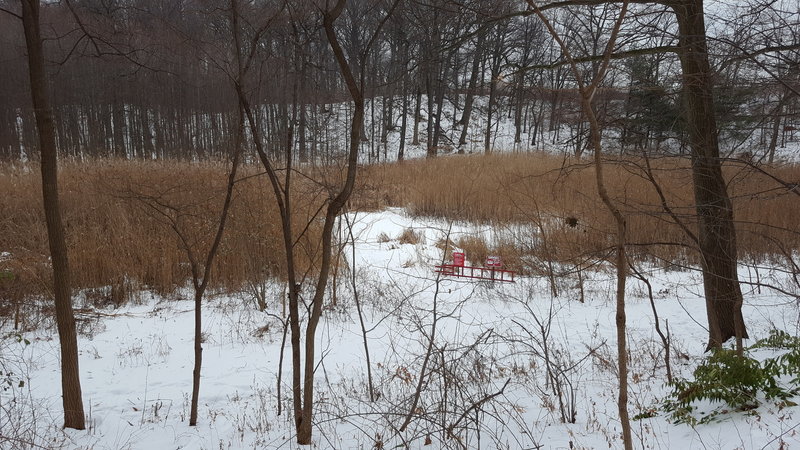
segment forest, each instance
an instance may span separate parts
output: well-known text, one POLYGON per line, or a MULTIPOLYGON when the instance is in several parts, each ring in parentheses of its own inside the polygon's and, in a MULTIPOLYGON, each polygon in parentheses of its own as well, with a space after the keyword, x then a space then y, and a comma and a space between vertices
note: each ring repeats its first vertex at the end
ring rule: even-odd
POLYGON ((0 0, 0 447, 7 448, 474 448, 792 448, 800 443, 795 401, 800 389, 800 4, 796 0, 61 0, 0 0))

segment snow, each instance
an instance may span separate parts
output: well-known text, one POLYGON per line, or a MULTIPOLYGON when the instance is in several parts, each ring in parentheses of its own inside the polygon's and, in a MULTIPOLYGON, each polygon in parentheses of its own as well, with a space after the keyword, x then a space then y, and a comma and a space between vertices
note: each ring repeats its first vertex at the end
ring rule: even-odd
MULTIPOLYGON (((409 216, 401 208, 379 212, 350 214, 355 240, 355 265, 349 244, 343 250, 349 268, 355 267, 378 400, 369 402, 364 348, 348 270, 343 269, 337 284, 337 304, 327 306, 318 330, 314 448, 374 448, 379 441, 388 449, 406 443, 411 448, 499 448, 618 448, 622 446, 616 403, 614 273, 606 267, 583 273, 586 303, 578 302, 577 278, 558 279, 560 295, 553 299, 546 278, 522 278, 516 283, 487 283, 435 277, 432 267, 448 257, 435 244, 446 237, 488 232, 485 227, 409 216), (561 386, 575 397, 575 424, 562 424, 557 396, 547 387, 541 341, 546 340, 551 359, 565 368, 561 386), (419 415, 402 434, 393 433, 408 413, 436 316, 435 346, 419 403, 419 415), (415 244, 402 244, 397 238, 408 228, 424 236, 415 244), (499 391, 509 382, 501 394, 470 411, 472 404, 499 391), (443 430, 455 422, 453 439, 443 430), (550 327, 545 340, 539 326, 550 327), (429 436, 433 447, 424 446, 429 436)), ((282 289, 274 285, 273 300, 265 313, 255 310, 246 295, 218 295, 205 302, 203 316, 205 336, 198 427, 188 427, 193 357, 193 304, 187 291, 170 300, 144 294, 143 304, 80 313, 80 369, 89 429, 85 431, 60 430, 60 377, 58 367, 58 341, 52 329, 23 333, 30 346, 8 337, 0 345, 4 362, 24 378, 25 386, 0 393, 4 414, 15 394, 19 417, 28 417, 32 431, 25 437, 43 446, 87 449, 246 448, 295 448, 291 416, 290 355, 287 343, 280 400, 276 384, 282 334, 282 289), (281 401, 283 413, 277 416, 277 402, 281 401)), ((726 413, 722 421, 695 427, 671 424, 664 415, 633 422, 635 448, 779 448, 781 441, 791 449, 799 445, 797 407, 781 409, 767 402, 752 414, 726 413)), ((673 372, 686 377, 703 357, 706 335, 702 282, 697 272, 644 267, 652 284, 659 315, 668 322, 674 345, 673 372)), ((653 328, 653 316, 645 287, 631 277, 628 283, 628 333, 631 363, 629 406, 632 415, 656 406, 667 391, 660 341, 653 328)), ((746 292, 745 316, 752 338, 764 337, 774 326, 796 335, 800 318, 795 300, 766 290, 746 292)), ((760 278, 796 291, 781 273, 761 267, 760 278)), ((745 282, 756 277, 743 266, 740 275, 745 282)), ((7 437, 11 428, 0 428, 7 437)))
MULTIPOLYGON (((515 125, 512 110, 507 98, 502 98, 496 106, 493 122, 490 146, 493 153, 542 151, 556 155, 575 155, 576 143, 581 142, 585 145, 585 139, 576 140, 577 122, 572 124, 564 123, 557 127, 551 127, 547 118, 538 129, 536 145, 531 145, 533 126, 533 119, 524 114, 526 123, 520 133, 520 142, 515 142, 515 125)), ((400 143, 401 97, 375 97, 366 102, 364 130, 369 141, 362 144, 359 157, 363 163, 386 162, 396 161, 400 143), (394 130, 387 132, 387 143, 380 143, 381 113, 384 101, 392 101, 396 106, 394 121, 394 130)), ((720 152, 727 156, 736 156, 745 153, 751 154, 757 162, 766 162, 769 135, 762 139, 762 130, 727 129, 725 124, 721 124, 720 141, 720 152), (746 137, 739 136, 746 131, 746 137)), ((458 151, 458 143, 462 128, 457 122, 462 112, 465 96, 458 95, 458 108, 449 98, 442 103, 441 132, 438 154, 444 155, 458 151)), ((341 149, 347 149, 348 129, 352 106, 346 103, 332 104, 319 127, 327 130, 325 135, 329 142, 338 144, 341 149)), ((469 154, 484 152, 488 101, 488 96, 474 96, 473 112, 469 124, 466 143, 461 150, 469 154)), ((419 145, 412 145, 413 108, 409 108, 406 117, 408 126, 404 153, 406 159, 421 158, 427 155, 426 144, 430 115, 427 109, 427 95, 421 95, 421 121, 419 125, 419 145)), ((800 163, 800 140, 795 133, 787 133, 785 139, 781 137, 775 150, 775 161, 779 163, 800 163)), ((608 153, 620 152, 619 130, 613 127, 603 130, 603 145, 608 153)), ((670 137, 660 144, 660 152, 678 154, 681 146, 677 139, 670 137)), ((744 116, 757 116, 760 105, 756 103, 750 105, 741 105, 739 113, 744 116)), ((559 113, 568 114, 570 107, 564 105, 559 113)))

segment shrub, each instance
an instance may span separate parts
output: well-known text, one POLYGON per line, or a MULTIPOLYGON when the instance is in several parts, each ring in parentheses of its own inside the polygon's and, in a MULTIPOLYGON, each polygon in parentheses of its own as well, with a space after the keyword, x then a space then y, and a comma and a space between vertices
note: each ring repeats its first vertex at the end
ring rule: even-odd
POLYGON ((450 257, 452 252, 454 251, 456 247, 453 241, 448 237, 447 239, 441 238, 436 241, 435 247, 443 251, 446 257, 450 257))
POLYGON ((419 243, 422 239, 422 233, 414 231, 412 228, 405 228, 398 238, 398 241, 402 244, 415 244, 419 243))
POLYGON ((757 341, 750 349, 765 348, 770 348, 776 350, 789 350, 775 358, 770 358, 764 361, 764 366, 766 370, 779 376, 793 376, 790 383, 795 386, 799 386, 793 390, 800 393, 800 337, 793 336, 781 330, 772 330, 769 337, 757 341))
POLYGON ((663 410, 669 414, 675 423, 695 424, 712 422, 721 414, 731 411, 750 411, 760 406, 762 398, 768 400, 780 399, 786 405, 796 405, 788 399, 800 393, 800 339, 782 331, 773 330, 768 338, 757 341, 744 356, 738 356, 733 350, 723 349, 714 350, 711 356, 693 371, 694 380, 676 379, 672 384, 672 391, 663 403, 663 410), (778 356, 765 359, 762 363, 749 355, 750 351, 758 348, 769 348, 777 350, 789 350, 778 356), (718 408, 698 419, 696 412, 696 402, 709 401, 713 403, 723 403, 726 407, 718 408), (781 380, 782 376, 792 376, 788 383, 781 380))

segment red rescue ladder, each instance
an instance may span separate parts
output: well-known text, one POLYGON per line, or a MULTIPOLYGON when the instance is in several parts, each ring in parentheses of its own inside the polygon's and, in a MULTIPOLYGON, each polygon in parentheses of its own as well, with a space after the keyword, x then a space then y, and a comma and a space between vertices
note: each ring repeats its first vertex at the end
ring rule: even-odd
POLYGON ((506 282, 515 282, 515 277, 516 273, 514 271, 501 269, 501 260, 499 256, 487 256, 486 267, 480 267, 464 266, 465 256, 463 252, 453 252, 453 263, 440 265, 435 266, 435 272, 443 275, 471 279, 506 282))

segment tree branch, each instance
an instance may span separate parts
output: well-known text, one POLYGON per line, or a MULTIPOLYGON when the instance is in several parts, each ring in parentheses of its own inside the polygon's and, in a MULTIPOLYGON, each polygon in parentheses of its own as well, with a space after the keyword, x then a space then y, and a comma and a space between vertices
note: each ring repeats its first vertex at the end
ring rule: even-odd
MULTIPOLYGON (((610 60, 616 60, 645 55, 657 54, 670 52, 675 53, 679 52, 679 47, 672 45, 661 46, 611 53, 610 60)), ((566 59, 546 64, 539 64, 522 67, 510 74, 515 75, 521 72, 526 72, 530 70, 545 69, 554 69, 565 66, 569 66, 570 62, 566 59)), ((601 61, 608 55, 593 55, 574 59, 574 63, 584 63, 601 61)))

